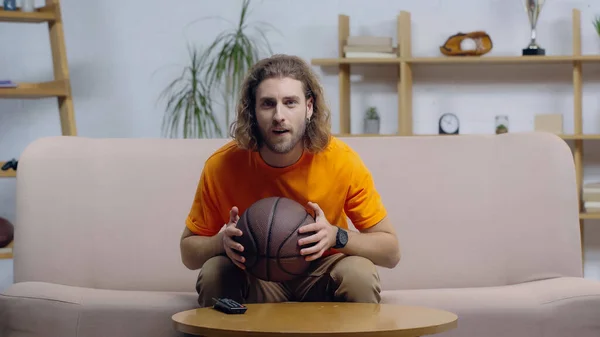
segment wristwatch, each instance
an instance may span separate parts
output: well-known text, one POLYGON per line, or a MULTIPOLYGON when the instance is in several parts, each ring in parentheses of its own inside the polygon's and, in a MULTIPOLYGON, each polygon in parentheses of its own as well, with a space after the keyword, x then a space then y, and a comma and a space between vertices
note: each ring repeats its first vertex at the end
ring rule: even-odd
POLYGON ((339 227, 338 226, 338 230, 336 234, 336 244, 332 247, 336 249, 337 249, 345 247, 348 241, 348 235, 347 231, 339 227))

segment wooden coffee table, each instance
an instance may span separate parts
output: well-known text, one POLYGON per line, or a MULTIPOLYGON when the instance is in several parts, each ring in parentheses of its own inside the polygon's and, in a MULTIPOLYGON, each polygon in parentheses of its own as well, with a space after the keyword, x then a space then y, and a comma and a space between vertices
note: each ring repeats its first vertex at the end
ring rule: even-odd
POLYGON ((243 314, 225 314, 211 308, 199 308, 178 313, 172 316, 176 330, 184 333, 209 337, 244 337, 267 336, 276 337, 339 336, 382 337, 412 337, 428 335, 446 331, 457 327, 457 316, 449 312, 432 308, 383 304, 351 303, 324 303, 307 302, 303 303, 283 303, 247 304, 248 310, 243 314))

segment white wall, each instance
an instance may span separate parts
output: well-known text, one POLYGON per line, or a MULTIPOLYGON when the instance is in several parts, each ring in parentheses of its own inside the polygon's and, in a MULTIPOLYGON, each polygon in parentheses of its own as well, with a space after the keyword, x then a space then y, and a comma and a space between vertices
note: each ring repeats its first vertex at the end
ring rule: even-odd
MULTIPOLYGON (((214 20, 190 24, 201 17, 220 16, 236 22, 241 0, 182 0, 170 2, 156 0, 134 1, 105 0, 100 1, 63 0, 63 17, 79 135, 90 137, 159 137, 163 109, 156 99, 168 81, 181 72, 175 65, 187 62, 186 41, 207 45, 227 23, 214 20)), ((412 1, 408 0, 295 0, 254 0, 253 19, 273 24, 282 33, 269 35, 275 52, 294 54, 307 58, 337 57, 337 14, 342 13, 350 15, 351 34, 396 35, 396 14, 403 10, 412 12, 413 54, 417 56, 438 56, 440 46, 450 34, 485 29, 491 36, 495 45, 490 55, 519 55, 528 42, 529 28, 521 0, 412 1)), ((438 116, 445 112, 454 112, 460 116, 462 133, 493 133, 495 114, 508 114, 512 131, 532 130, 534 113, 563 112, 565 119, 565 133, 572 132, 572 89, 570 67, 537 67, 520 65, 512 67, 441 67, 417 69, 414 74, 414 129, 416 133, 436 133, 438 116)), ((50 52, 45 25, 2 24, 0 31, 0 77, 21 81, 45 81, 52 77, 50 52)), ((0 104, 0 159, 17 158, 26 145, 38 137, 61 134, 55 100, 24 101, 2 100, 0 104)), ((600 54, 600 38, 594 33, 591 21, 595 14, 600 14, 600 4, 591 0, 550 0, 542 11, 539 23, 539 42, 550 55, 571 54, 571 10, 576 7, 582 11, 582 41, 584 54, 600 54)), ((383 115, 382 133, 396 133, 397 121, 396 76, 391 67, 353 67, 352 106, 352 132, 361 132, 361 113, 370 105, 377 105, 383 115)), ((585 67, 584 132, 600 134, 600 101, 598 97, 598 67, 585 67)), ((600 279, 600 223, 587 220, 586 239, 587 260, 585 276, 600 279)), ((14 219, 14 179, 0 179, 0 216, 14 219)), ((600 178, 600 142, 587 142, 586 181, 600 178)), ((337 78, 334 68, 314 68, 321 74, 333 112, 338 111, 337 78)), ((333 118, 334 131, 338 130, 339 120, 336 112, 333 118)))

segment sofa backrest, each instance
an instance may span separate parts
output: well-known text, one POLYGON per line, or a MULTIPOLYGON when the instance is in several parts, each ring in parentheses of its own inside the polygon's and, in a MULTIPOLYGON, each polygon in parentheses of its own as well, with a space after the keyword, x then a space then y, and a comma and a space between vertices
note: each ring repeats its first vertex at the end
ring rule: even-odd
MULTIPOLYGON (((399 237, 402 253, 401 263, 394 269, 379 268, 384 289, 403 289, 499 286, 558 276, 581 276, 581 254, 574 166, 570 150, 565 142, 553 135, 532 133, 482 136, 434 137, 355 137, 343 139, 359 153, 371 171, 399 237)), ((80 137, 51 137, 37 140, 26 149, 20 158, 17 182, 17 212, 15 242, 15 281, 39 281, 98 288, 133 290, 193 291, 198 271, 187 270, 180 261, 179 241, 204 162, 226 139, 193 140, 169 139, 92 139, 80 137)))

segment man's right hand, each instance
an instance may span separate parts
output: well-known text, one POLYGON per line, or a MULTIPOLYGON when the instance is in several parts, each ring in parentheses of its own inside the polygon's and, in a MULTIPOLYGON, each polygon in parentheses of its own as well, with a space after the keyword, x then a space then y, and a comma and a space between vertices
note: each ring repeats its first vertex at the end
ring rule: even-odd
POLYGON ((226 226, 223 237, 223 244, 226 254, 231 260, 235 265, 242 269, 245 269, 244 263, 245 261, 244 257, 239 254, 239 252, 243 252, 244 248, 240 243, 234 241, 233 236, 242 236, 242 231, 236 227, 239 217, 238 212, 238 208, 234 206, 230 211, 230 218, 229 222, 226 226))

